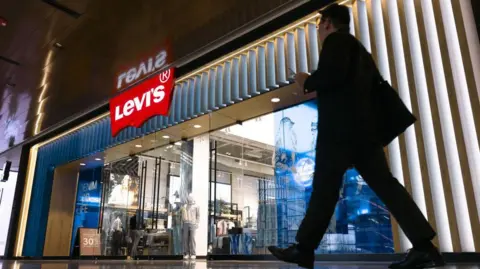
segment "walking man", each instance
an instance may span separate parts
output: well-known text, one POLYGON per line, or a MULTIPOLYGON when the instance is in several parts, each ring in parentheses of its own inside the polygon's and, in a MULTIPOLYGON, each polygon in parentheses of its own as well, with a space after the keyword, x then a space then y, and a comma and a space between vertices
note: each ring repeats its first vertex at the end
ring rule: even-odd
POLYGON ((317 70, 313 74, 299 73, 295 76, 296 83, 307 92, 316 91, 318 106, 318 131, 316 151, 316 165, 311 199, 305 216, 296 235, 297 243, 287 248, 269 247, 269 251, 280 260, 291 263, 295 263, 306 268, 313 268, 315 259, 314 252, 319 245, 327 229, 337 203, 344 173, 352 165, 356 168, 370 187, 386 205, 414 246, 402 261, 392 264, 391 269, 436 267, 444 265, 441 255, 431 241, 437 235, 406 190, 391 174, 379 136, 382 126, 377 126, 373 105, 375 85, 382 79, 372 57, 358 40, 349 34, 350 17, 348 7, 334 4, 321 11, 321 18, 317 25, 320 41, 323 45, 317 70))

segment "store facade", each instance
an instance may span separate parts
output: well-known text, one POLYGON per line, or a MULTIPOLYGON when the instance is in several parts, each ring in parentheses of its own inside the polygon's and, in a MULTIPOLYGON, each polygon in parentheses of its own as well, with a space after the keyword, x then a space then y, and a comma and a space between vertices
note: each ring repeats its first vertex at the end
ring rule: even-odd
MULTIPOLYGON (((319 59, 319 46, 316 29, 317 13, 308 16, 183 76, 174 78, 174 69, 162 69, 111 100, 109 112, 31 148, 15 250, 15 256, 37 257, 70 256, 129 256, 146 257, 183 255, 186 242, 182 233, 185 217, 182 213, 188 201, 193 199, 198 210, 195 237, 197 256, 267 254, 266 247, 273 245, 286 246, 292 242, 308 203, 315 160, 317 108, 313 95, 306 95, 292 83, 293 72, 314 72, 319 59), (165 82, 165 72, 171 72, 171 82, 165 82)), ((450 179, 453 187, 445 188, 438 179, 449 178, 440 171, 447 166, 439 154, 430 155, 432 148, 446 148, 433 137, 432 110, 428 101, 428 91, 418 80, 431 70, 417 68, 418 60, 405 57, 404 53, 421 49, 418 28, 408 16, 420 8, 405 0, 404 5, 371 1, 347 1, 352 11, 351 33, 357 36, 375 57, 383 74, 393 81, 407 105, 422 118, 422 124, 408 131, 406 135, 389 146, 388 153, 394 175, 409 187, 416 202, 439 232, 438 245, 445 252, 474 252, 479 250, 480 238, 473 230, 478 229, 480 186, 473 176, 450 179), (404 27, 409 34, 402 33, 396 26, 404 27), (421 171, 419 165, 428 165, 428 169, 421 171), (457 188, 460 183, 471 188, 457 188)), ((318 254, 387 254, 406 250, 410 245, 388 211, 355 170, 348 170, 345 175, 341 197, 326 236, 317 250, 318 254)), ((462 105, 471 109, 451 112, 460 126, 478 126, 477 118, 460 118, 457 113, 470 113, 478 107, 478 95, 462 105)), ((479 152, 459 152, 456 157, 475 161, 479 152)), ((127 72, 121 80, 133 83, 134 75, 127 72)), ((427 41, 455 49, 438 38, 427 41)), ((451 6, 441 7, 442 16, 454 11, 451 6)), ((473 166, 457 168, 474 174, 473 166)), ((464 139, 462 148, 475 141, 464 139)), ((465 127, 463 134, 468 136, 473 131, 465 127)), ((449 126, 440 115, 436 121, 449 126)), ((468 85, 480 85, 469 79, 468 85)), ((477 94, 474 86, 469 91, 477 94)))

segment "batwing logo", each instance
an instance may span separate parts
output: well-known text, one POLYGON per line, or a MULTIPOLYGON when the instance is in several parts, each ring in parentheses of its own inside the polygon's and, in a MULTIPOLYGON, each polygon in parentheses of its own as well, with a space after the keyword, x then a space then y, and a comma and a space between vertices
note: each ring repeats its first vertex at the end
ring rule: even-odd
POLYGON ((110 100, 110 106, 111 128, 112 136, 116 136, 121 130, 129 126, 136 127, 140 127, 145 121, 154 116, 159 115, 167 116, 170 108, 174 83, 174 67, 144 81, 110 100))

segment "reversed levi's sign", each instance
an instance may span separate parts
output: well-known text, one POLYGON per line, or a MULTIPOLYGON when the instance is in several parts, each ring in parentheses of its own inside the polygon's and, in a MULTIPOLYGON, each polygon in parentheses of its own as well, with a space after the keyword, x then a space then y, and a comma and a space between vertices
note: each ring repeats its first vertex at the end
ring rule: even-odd
POLYGON ((137 85, 115 97, 110 100, 111 133, 114 137, 123 129, 130 126, 139 128, 145 121, 154 116, 159 115, 167 116, 170 108, 174 83, 174 67, 151 77, 137 85))
POLYGON ((167 63, 167 52, 163 50, 158 53, 155 57, 151 57, 147 60, 142 62, 137 66, 134 66, 120 74, 117 78, 117 90, 119 91, 128 86, 134 83, 140 79, 153 73, 164 68, 167 63))

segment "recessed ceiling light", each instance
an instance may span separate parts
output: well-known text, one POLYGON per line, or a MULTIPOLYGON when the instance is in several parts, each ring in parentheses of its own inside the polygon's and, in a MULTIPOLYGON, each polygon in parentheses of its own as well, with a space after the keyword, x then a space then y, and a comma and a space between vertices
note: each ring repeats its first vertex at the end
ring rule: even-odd
POLYGON ((80 163, 80 166, 85 166, 87 164, 84 163, 80 163))
POLYGON ((182 145, 182 142, 180 141, 176 142, 175 141, 175 145, 179 146, 182 145))
POLYGON ((272 98, 271 101, 271 102, 276 103, 280 102, 280 98, 274 97, 276 98, 272 98))
POLYGON ((202 127, 203 126, 197 124, 192 127, 196 128, 197 128, 197 129, 202 127))
POLYGON ((99 158, 95 158, 96 161, 101 161, 103 159, 99 158))
POLYGON ((164 135, 163 138, 165 139, 169 139, 171 137, 167 135, 164 135))
POLYGON ((61 43, 57 42, 53 45, 58 48, 63 48, 63 45, 61 43))
POLYGON ((137 148, 142 148, 142 145, 138 144, 134 146, 137 148))

